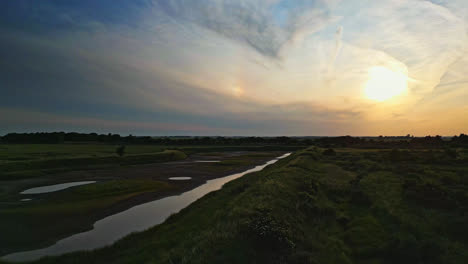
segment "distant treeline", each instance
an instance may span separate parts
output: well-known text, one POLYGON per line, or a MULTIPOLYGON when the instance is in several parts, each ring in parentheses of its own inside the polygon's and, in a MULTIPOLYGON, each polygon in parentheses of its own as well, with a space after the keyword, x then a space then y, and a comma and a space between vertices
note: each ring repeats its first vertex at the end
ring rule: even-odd
POLYGON ((349 136, 335 137, 287 137, 283 136, 279 137, 168 137, 130 136, 121 136, 117 134, 77 133, 53 132, 51 133, 10 133, 0 138, 1 143, 8 143, 25 144, 29 143, 44 144, 77 143, 89 143, 130 144, 180 145, 244 145, 248 144, 277 145, 314 145, 327 148, 336 147, 375 148, 440 148, 447 147, 468 146, 468 136, 464 134, 450 138, 443 138, 439 136, 413 137, 414 136, 392 137, 353 137, 349 136))
POLYGON ((468 147, 468 136, 464 134, 460 134, 460 135, 445 139, 440 136, 412 137, 414 136, 398 137, 383 137, 383 136, 372 138, 369 137, 363 138, 347 136, 337 137, 327 137, 316 139, 313 144, 322 147, 342 147, 365 148, 432 148, 455 147, 459 146, 464 147, 468 147))
POLYGON ((233 145, 256 144, 294 145, 309 145, 313 142, 309 139, 284 137, 168 137, 130 136, 121 136, 117 134, 77 133, 51 132, 53 133, 10 133, 0 138, 2 143, 29 144, 49 144, 72 143, 85 143, 90 142, 120 144, 144 144, 167 145, 233 145))

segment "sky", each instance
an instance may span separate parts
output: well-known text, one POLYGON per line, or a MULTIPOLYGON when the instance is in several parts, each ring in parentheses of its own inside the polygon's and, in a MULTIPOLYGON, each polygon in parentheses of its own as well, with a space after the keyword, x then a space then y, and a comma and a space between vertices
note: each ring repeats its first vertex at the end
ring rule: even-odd
POLYGON ((0 0, 0 135, 12 132, 63 131, 131 134, 135 135, 312 136, 444 135, 449 136, 468 132, 468 0, 252 0, 64 0, 0 0))

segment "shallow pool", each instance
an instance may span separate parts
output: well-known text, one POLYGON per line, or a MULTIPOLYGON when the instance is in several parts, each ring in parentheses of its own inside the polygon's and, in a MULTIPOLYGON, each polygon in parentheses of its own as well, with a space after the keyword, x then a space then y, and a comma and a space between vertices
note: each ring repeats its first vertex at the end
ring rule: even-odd
POLYGON ((179 181, 184 180, 190 180, 193 178, 189 177, 171 177, 167 179, 172 180, 179 181))
POLYGON ((31 188, 23 191, 19 194, 38 194, 54 192, 58 191, 72 187, 89 184, 97 182, 95 181, 80 181, 78 182, 72 182, 59 184, 44 186, 31 188))

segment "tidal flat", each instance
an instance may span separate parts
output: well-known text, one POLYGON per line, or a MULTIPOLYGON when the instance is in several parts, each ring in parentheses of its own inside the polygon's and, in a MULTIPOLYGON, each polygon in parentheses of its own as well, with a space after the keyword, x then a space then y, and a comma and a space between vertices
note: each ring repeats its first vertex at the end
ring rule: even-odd
MULTIPOLYGON (((73 169, 61 170, 54 166, 46 169, 38 169, 29 177, 25 173, 16 180, 3 180, 0 189, 0 234, 0 256, 14 252, 45 247, 73 234, 90 230, 95 222, 110 215, 123 211, 136 205, 173 195, 181 194, 198 186, 209 180, 245 170, 265 162, 286 152, 283 151, 225 151, 221 148, 207 149, 200 146, 196 150, 186 149, 187 154, 180 150, 166 150, 161 147, 147 146, 132 146, 128 148, 133 159, 137 160, 139 156, 148 163, 124 164, 113 164, 95 167, 77 167, 73 169), (20 193, 28 188, 82 181, 96 182, 88 185, 77 186, 54 192, 38 194, 20 193), (190 177, 191 181, 172 181, 172 177, 190 177), (166 159, 147 159, 159 155, 173 155, 166 159), (220 162, 199 162, 214 160, 220 162), (159 152, 147 153, 154 150, 159 152), (198 150, 209 150, 204 152, 198 150)), ((84 151, 84 147, 52 145, 51 150, 59 152, 52 158, 45 158, 36 152, 21 153, 28 145, 13 146, 15 156, 23 156, 22 162, 2 160, 0 165, 16 169, 11 171, 13 176, 17 172, 23 173, 25 168, 31 171, 30 162, 53 164, 68 164, 74 161, 59 162, 63 159, 71 160, 76 159, 113 159, 117 160, 121 157, 113 157, 111 153, 96 154, 96 149, 110 151, 110 146, 88 146, 89 152, 84 151), (73 152, 80 149, 80 155, 73 153, 62 154, 68 151, 73 152), (19 163, 25 163, 22 168, 19 163)), ((32 145, 30 149, 40 152, 37 145, 32 145)), ((41 145, 42 151, 50 145, 41 145)), ((2 155, 11 159, 11 155, 2 155)))

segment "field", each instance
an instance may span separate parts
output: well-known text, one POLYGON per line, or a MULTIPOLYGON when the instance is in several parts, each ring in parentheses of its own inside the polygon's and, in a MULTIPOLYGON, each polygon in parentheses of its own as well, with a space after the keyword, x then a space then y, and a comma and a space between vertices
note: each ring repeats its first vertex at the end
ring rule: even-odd
POLYGON ((21 144, 17 145, 0 145, 0 180, 16 180, 24 178, 30 178, 47 176, 48 174, 80 169, 106 168, 116 166, 176 160, 180 160, 187 157, 184 153, 173 151, 166 151, 160 146, 136 146, 126 147, 126 155, 120 157, 115 153, 117 146, 111 145, 77 144, 21 144))
POLYGON ((222 190, 209 194, 170 218, 166 222, 147 231, 131 235, 109 247, 86 253, 77 253, 43 259, 37 263, 413 263, 468 263, 468 235, 466 227, 468 220, 468 164, 466 158, 450 158, 442 150, 365 150, 345 149, 327 150, 313 147, 306 150, 300 151, 260 172, 247 175, 224 186, 222 190))
POLYGON ((94 222, 107 216, 124 210, 136 205, 159 198, 180 193, 192 189, 210 179, 241 171, 277 156, 285 152, 280 150, 263 151, 264 146, 250 146, 254 151, 240 151, 241 147, 231 146, 179 146, 175 149, 162 146, 144 145, 132 145, 126 146, 124 155, 120 158, 115 152, 117 145, 93 144, 28 144, 8 145, 0 145, 0 216, 0 255, 23 250, 34 249, 47 246, 64 237, 91 229, 94 222), (84 180, 98 181, 94 184, 81 186, 57 192, 34 195, 19 194, 27 188, 84 180), (186 182, 174 182, 167 179, 176 176, 191 176, 193 180, 186 182), (198 160, 217 160, 221 161, 216 163, 194 163, 198 160), (33 199, 30 201, 20 201, 23 199, 33 199))
POLYGON ((189 154, 212 152, 241 151, 285 151, 298 149, 300 147, 294 146, 290 147, 286 146, 265 146, 261 145, 245 146, 192 146, 129 145, 125 147, 125 155, 119 157, 116 153, 116 149, 120 146, 105 144, 0 144, 0 180, 14 180, 30 178, 37 178, 60 172, 76 170, 83 170, 109 168, 133 165, 182 160, 186 158, 189 154))

